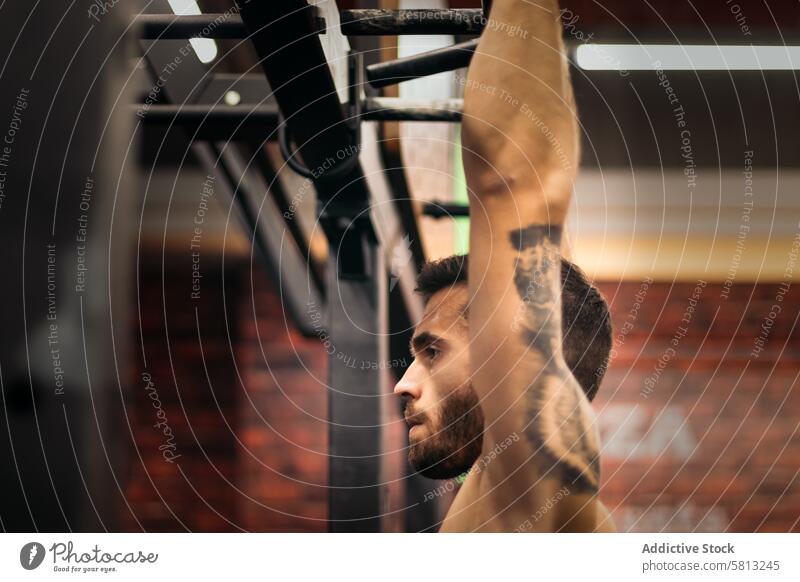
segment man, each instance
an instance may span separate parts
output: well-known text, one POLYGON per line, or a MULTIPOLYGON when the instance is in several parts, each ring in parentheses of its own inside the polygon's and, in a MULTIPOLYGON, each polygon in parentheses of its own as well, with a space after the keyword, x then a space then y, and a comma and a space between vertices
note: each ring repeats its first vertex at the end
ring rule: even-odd
MULTIPOLYGON (((482 471, 511 443, 520 439, 518 434, 510 435, 487 452, 482 452, 484 420, 478 398, 469 381, 468 330, 467 256, 454 256, 424 265, 418 277, 417 290, 424 298, 426 305, 425 315, 415 330, 411 348, 416 358, 394 390, 406 400, 406 420, 412 427, 421 426, 410 434, 409 460, 414 470, 431 479, 448 479, 482 471)), ((567 365, 588 399, 593 400, 607 368, 612 342, 612 332, 607 302, 578 267, 563 258, 561 263, 563 355, 567 365)), ((599 503, 599 531, 612 531, 613 525, 605 508, 599 503)), ((515 531, 532 531, 532 517, 519 524, 515 531)))
MULTIPOLYGON (((418 326, 411 344, 416 358, 395 390, 407 398, 406 419, 410 426, 411 460, 434 478, 446 477, 481 460, 467 475, 439 531, 596 531, 608 529, 607 514, 597 500, 599 484, 599 443, 589 402, 565 358, 562 330, 560 243, 578 161, 578 137, 576 115, 561 35, 557 0, 495 0, 491 20, 517 25, 530 33, 523 38, 506 35, 500 26, 487 26, 469 68, 465 92, 462 131, 462 150, 472 210, 467 282, 438 289, 429 296, 424 319, 418 326)), ((596 368, 602 377, 606 359, 596 368)))

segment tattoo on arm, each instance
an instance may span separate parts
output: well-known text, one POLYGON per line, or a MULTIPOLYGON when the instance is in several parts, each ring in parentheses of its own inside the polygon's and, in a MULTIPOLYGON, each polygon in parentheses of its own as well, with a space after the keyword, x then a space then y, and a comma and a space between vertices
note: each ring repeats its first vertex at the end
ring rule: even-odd
POLYGON ((528 357, 537 358, 540 364, 540 371, 528 386, 526 398, 529 415, 526 435, 532 445, 538 449, 538 457, 550 461, 551 467, 541 467, 546 470, 560 471, 564 480, 574 491, 592 493, 597 491, 599 483, 598 441, 592 423, 588 403, 580 392, 581 388, 566 365, 561 354, 561 262, 560 249, 561 227, 535 224, 510 232, 510 242, 518 254, 515 263, 515 285, 525 308, 521 312, 520 339, 529 351, 528 357))

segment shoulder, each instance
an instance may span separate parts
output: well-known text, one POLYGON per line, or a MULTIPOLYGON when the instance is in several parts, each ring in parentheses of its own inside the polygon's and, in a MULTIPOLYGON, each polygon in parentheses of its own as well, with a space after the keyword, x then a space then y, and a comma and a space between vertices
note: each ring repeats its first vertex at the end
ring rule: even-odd
POLYGON ((599 501, 596 502, 597 516, 597 525, 594 532, 603 533, 613 533, 617 532, 615 525, 609 511, 603 503, 599 501))

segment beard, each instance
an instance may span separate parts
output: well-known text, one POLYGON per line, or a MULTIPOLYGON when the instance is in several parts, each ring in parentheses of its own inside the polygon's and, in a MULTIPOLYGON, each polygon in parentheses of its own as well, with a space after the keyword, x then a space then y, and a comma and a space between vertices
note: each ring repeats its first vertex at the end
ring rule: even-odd
POLYGON ((458 390, 450 395, 442 402, 440 411, 441 423, 435 428, 426 414, 410 414, 410 406, 406 407, 406 418, 422 423, 429 431, 421 440, 409 444, 409 463, 414 470, 425 477, 433 479, 447 479, 456 477, 468 471, 480 455, 482 448, 482 436, 484 420, 477 395, 471 387, 458 390))

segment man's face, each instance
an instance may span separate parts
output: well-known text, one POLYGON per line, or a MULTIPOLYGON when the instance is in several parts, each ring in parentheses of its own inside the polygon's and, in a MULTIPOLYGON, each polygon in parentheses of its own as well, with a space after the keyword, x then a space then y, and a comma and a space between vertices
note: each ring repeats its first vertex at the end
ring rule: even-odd
POLYGON ((422 320, 416 328, 412 341, 412 351, 415 359, 393 391, 406 400, 405 417, 410 427, 409 438, 409 460, 414 470, 429 478, 438 479, 452 478, 468 470, 480 454, 482 442, 483 417, 477 396, 472 387, 470 377, 468 328, 464 313, 468 300, 467 288, 464 283, 436 292, 429 300, 422 320))

